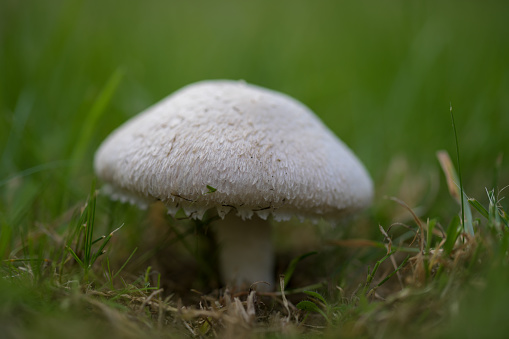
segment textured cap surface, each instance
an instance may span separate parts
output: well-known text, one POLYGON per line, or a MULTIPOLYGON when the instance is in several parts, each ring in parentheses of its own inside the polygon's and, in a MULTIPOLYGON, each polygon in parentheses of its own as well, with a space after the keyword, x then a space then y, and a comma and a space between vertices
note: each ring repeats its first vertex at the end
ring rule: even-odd
POLYGON ((275 220, 285 220, 293 216, 315 220, 321 217, 333 219, 367 206, 371 202, 373 191, 372 182, 364 167, 350 150, 303 104, 286 95, 239 81, 218 80, 195 83, 181 89, 133 118, 117 129, 102 143, 95 156, 95 172, 107 184, 104 190, 114 198, 143 206, 156 199, 164 202, 173 216, 181 208, 192 218, 201 218, 207 209, 216 208, 221 218, 233 208, 241 218, 249 218, 255 213, 265 219, 271 213, 275 220), (207 185, 216 188, 212 193, 207 185))

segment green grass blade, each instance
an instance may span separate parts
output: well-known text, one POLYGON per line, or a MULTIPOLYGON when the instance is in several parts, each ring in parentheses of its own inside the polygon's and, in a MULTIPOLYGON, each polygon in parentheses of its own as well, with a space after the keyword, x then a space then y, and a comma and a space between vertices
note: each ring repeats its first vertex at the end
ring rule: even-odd
MULTIPOLYGON (((461 216, 460 220, 463 226, 465 231, 471 235, 474 235, 472 214, 468 202, 468 198, 463 191, 463 187, 461 181, 461 176, 457 174, 455 170, 449 155, 446 151, 437 151, 437 157, 443 170, 444 174, 446 178, 449 190, 451 196, 457 200, 461 207, 461 211, 460 212, 461 216)), ((459 173, 459 166, 458 171, 459 173)))
POLYGON ((437 222, 437 220, 435 219, 430 219, 432 220, 428 220, 427 235, 426 233, 427 238, 426 245, 426 253, 429 253, 431 245, 433 238, 433 230, 435 229, 437 222))
POLYGON ((104 87, 85 118, 82 125, 82 132, 71 155, 71 165, 74 169, 78 168, 83 158, 85 160, 85 153, 93 135, 93 132, 98 121, 101 116, 105 111, 107 106, 111 100, 122 78, 123 73, 118 68, 111 76, 104 87))
POLYGON ((93 181, 91 187, 90 195, 88 203, 87 218, 86 222, 84 251, 85 255, 84 260, 88 268, 92 265, 92 250, 93 240, 94 222, 95 216, 96 198, 95 185, 95 181, 93 181))
POLYGON ((327 303, 323 296, 316 292, 312 291, 306 291, 302 292, 310 296, 319 300, 325 305, 327 305, 327 303))
POLYGON ((509 227, 509 217, 507 213, 503 209, 499 209, 499 214, 506 227, 509 227))
POLYGON ((447 230, 446 239, 443 248, 445 252, 445 253, 449 255, 453 249, 457 239, 461 231, 459 227, 461 222, 459 216, 456 215, 451 221, 447 230))
POLYGON ((28 168, 8 177, 4 179, 0 180, 0 188, 6 185, 12 181, 30 176, 30 175, 45 171, 52 170, 59 168, 65 167, 68 165, 68 161, 64 161, 60 160, 61 161, 56 161, 43 164, 28 168))
POLYGON ((307 300, 304 300, 299 302, 296 306, 298 309, 310 312, 313 312, 321 314, 324 318, 325 319, 330 323, 330 319, 328 317, 316 304, 312 302, 307 300))
MULTIPOLYGON (((455 140, 456 149, 457 157, 458 175, 459 179, 460 195, 460 197, 463 197, 463 189, 461 171, 460 157, 459 146, 458 138, 456 128, 452 106, 452 103, 450 103, 450 112, 453 129, 455 140)), ((462 215, 461 219, 463 223, 463 225, 465 220, 464 199, 462 199, 461 202, 461 211, 462 215)), ((473 236, 473 231, 472 234, 473 236)))
POLYGON ((97 243, 99 241, 104 239, 104 240, 100 247, 93 256, 91 264, 92 264, 96 261, 99 256, 105 253, 104 249, 105 247, 109 242, 113 236, 115 232, 116 232, 122 228, 124 224, 121 225, 121 226, 111 232, 110 233, 108 236, 103 236, 96 240, 91 244, 93 244, 97 243))
POLYGON ((73 250, 68 245, 67 248, 68 251, 73 257, 76 261, 77 262, 84 268, 85 268, 85 264, 83 262, 73 250))
POLYGON ((131 259, 133 257, 137 250, 137 248, 135 248, 127 259, 121 267, 115 274, 111 279, 112 280, 114 279, 120 274, 131 259))
POLYGON ((468 202, 468 197, 464 194, 462 194, 462 200, 463 220, 464 228, 467 233, 473 236, 474 234, 473 223, 473 219, 472 212, 470 208, 470 204, 468 202))
POLYGON ((395 274, 403 268, 406 264, 410 258, 410 255, 407 255, 407 256, 399 266, 392 272, 384 278, 381 282, 377 284, 377 287, 379 287, 385 283, 387 281, 395 274))
POLYGON ((310 256, 317 254, 319 252, 314 251, 313 252, 309 252, 302 255, 298 257, 293 259, 290 263, 287 269, 284 274, 285 278, 285 285, 284 283, 285 288, 286 288, 295 270, 298 263, 304 259, 310 256))
POLYGON ((489 213, 487 209, 483 206, 474 198, 469 198, 468 200, 469 204, 475 208, 479 213, 487 219, 489 219, 489 213))
POLYGON ((452 111, 452 104, 450 104, 450 112, 452 123, 455 139, 457 158, 458 173, 459 185, 461 201, 461 218, 464 229, 467 233, 473 236, 474 235, 472 214, 468 203, 468 199, 464 193, 464 188, 463 188, 461 171, 460 154, 458 138, 456 127, 454 119, 454 115, 452 111))
POLYGON ((383 258, 376 262, 375 266, 371 272, 368 266, 368 275, 364 286, 363 293, 364 294, 367 292, 378 269, 383 262, 395 253, 398 251, 393 249, 392 251, 386 254, 383 258))
POLYGON ((103 235, 103 236, 100 237, 92 242, 92 246, 93 245, 106 238, 107 237, 103 235))
POLYGON ((2 151, 2 155, 0 159, 0 175, 4 175, 3 171, 8 169, 13 165, 12 161, 13 155, 20 153, 19 149, 22 144, 21 139, 23 135, 23 131, 31 113, 32 113, 35 100, 35 93, 32 89, 25 88, 18 96, 15 108, 13 113, 13 117, 11 126, 5 146, 2 151))

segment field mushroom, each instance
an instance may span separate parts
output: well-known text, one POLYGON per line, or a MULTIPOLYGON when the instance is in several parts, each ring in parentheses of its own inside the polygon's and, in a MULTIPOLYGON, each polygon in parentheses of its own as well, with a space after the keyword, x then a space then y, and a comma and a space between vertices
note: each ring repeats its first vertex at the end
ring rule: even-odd
POLYGON ((96 152, 94 164, 96 174, 106 184, 102 189, 114 199, 134 203, 144 208, 152 201, 161 200, 173 217, 181 208, 191 218, 201 219, 207 210, 214 209, 222 220, 215 223, 221 248, 220 263, 224 283, 237 285, 259 281, 274 283, 270 220, 278 221, 287 220, 294 216, 315 221, 320 219, 335 220, 369 205, 373 194, 372 182, 365 168, 349 148, 332 133, 307 107, 287 95, 240 81, 215 80, 200 82, 186 86, 128 121, 111 133, 96 152))

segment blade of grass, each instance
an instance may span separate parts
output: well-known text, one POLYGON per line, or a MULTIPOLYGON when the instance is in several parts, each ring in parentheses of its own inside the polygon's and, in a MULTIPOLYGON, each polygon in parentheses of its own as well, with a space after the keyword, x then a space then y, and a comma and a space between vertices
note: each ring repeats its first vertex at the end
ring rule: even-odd
POLYGON ((299 302, 296 306, 298 309, 303 310, 309 312, 313 312, 318 313, 323 316, 325 320, 329 323, 330 323, 330 319, 328 317, 314 302, 308 300, 304 300, 299 302))
MULTIPOLYGON (((104 236, 98 239, 98 240, 103 239, 105 239, 104 240, 100 247, 96 252, 92 258, 91 263, 92 264, 95 262, 100 255, 104 254, 104 249, 111 239, 116 231, 120 230, 123 226, 123 223, 121 226, 111 232, 108 236, 104 236)), ((94 244, 95 242, 91 243, 94 244)))
POLYGON ((501 220, 498 209, 498 203, 495 196, 494 190, 492 189, 493 190, 486 192, 488 193, 489 203, 489 207, 488 212, 489 210, 489 216, 488 221, 493 225, 498 228, 499 228, 501 224, 501 220))
POLYGON ((310 256, 317 254, 319 252, 313 251, 315 252, 309 252, 302 255, 298 257, 293 259, 290 263, 284 274, 284 279, 285 283, 284 284, 285 288, 287 287, 290 280, 295 270, 298 263, 304 259, 310 256))
MULTIPOLYGON (((285 288, 284 293, 281 293, 281 291, 275 292, 267 292, 271 295, 280 295, 284 294, 289 295, 293 295, 303 293, 308 290, 322 288, 328 284, 325 282, 319 282, 321 283, 316 283, 311 285, 287 290, 285 288)), ((264 292, 259 293, 263 295, 264 292)), ((283 276, 285 275, 280 275, 283 276)))
POLYGON ((90 195, 88 203, 87 212, 87 216, 85 233, 84 256, 84 261, 87 267, 87 271, 89 267, 90 268, 93 263, 92 260, 92 252, 93 238, 94 224, 95 214, 96 200, 95 183, 95 179, 92 183, 91 188, 90 195))
POLYGON ((122 78, 123 74, 118 68, 111 76, 95 101, 92 107, 85 118, 81 127, 81 134, 78 139, 71 155, 71 170, 73 174, 81 163, 82 159, 85 159, 85 153, 92 137, 97 122, 101 116, 105 111, 106 108, 114 94, 122 78))
POLYGON ((111 279, 112 280, 114 279, 120 274, 131 259, 133 257, 137 250, 137 248, 136 247, 133 251, 121 267, 114 275, 111 279))
POLYGON ((407 255, 407 256, 403 261, 395 270, 385 277, 382 281, 377 284, 377 287, 379 287, 385 283, 387 281, 395 274, 403 268, 406 264, 410 258, 410 255, 407 255))
MULTIPOLYGON (((459 145, 454 117, 452 106, 452 103, 450 103, 450 112, 453 130, 454 132, 456 148, 457 158, 458 173, 459 179, 460 192, 460 196, 463 197, 463 189, 461 171, 460 154, 459 149, 459 145)), ((464 226, 465 220, 465 216, 464 201, 465 200, 461 199, 461 211, 462 215, 461 219, 464 226)), ((471 234, 472 236, 473 234, 473 230, 471 234)))
POLYGON ((454 115, 452 111, 452 103, 450 103, 450 112, 455 139, 457 158, 458 173, 460 190, 461 202, 461 218, 464 229, 468 233, 473 236, 474 234, 473 225, 473 221, 470 208, 469 207, 466 196, 464 194, 464 190, 462 182, 461 168, 460 155, 459 145, 456 127, 454 119, 454 115))
POLYGON ((458 237, 461 233, 461 230, 459 229, 460 221, 459 216, 455 215, 453 219, 451 221, 447 230, 446 239, 443 248, 446 254, 449 255, 452 251, 458 237))
POLYGON ((458 203, 461 207, 461 216, 460 220, 466 232, 470 234, 470 235, 474 235, 473 226, 473 222, 472 213, 468 203, 468 198, 463 191, 459 177, 455 170, 449 155, 446 151, 438 151, 437 156, 447 181, 449 190, 451 196, 456 199, 458 203), (460 184, 458 185, 458 181, 460 184))
MULTIPOLYGON (((387 250, 387 248, 384 243, 366 239, 347 239, 345 240, 332 240, 327 242, 328 244, 336 246, 345 247, 357 248, 368 247, 372 247, 387 250)), ((419 253, 420 249, 416 248, 396 246, 392 245, 390 249, 396 250, 400 252, 415 253, 419 253)))
POLYGON ((176 237, 179 241, 184 247, 193 257, 199 265, 201 270, 212 276, 214 273, 212 269, 205 259, 196 252, 186 239, 186 235, 191 233, 187 233, 181 232, 173 222, 170 222, 169 225, 172 231, 175 233, 176 237))
MULTIPOLYGON (((21 137, 22 139, 23 131, 30 115, 32 113, 35 100, 35 92, 30 89, 26 88, 19 94, 13 114, 12 124, 10 130, 0 161, 0 171, 7 170, 13 165, 12 162, 13 155, 19 153, 19 147, 23 144, 19 142, 21 137)), ((0 172, 1 174, 5 173, 0 172)))
POLYGON ((475 208, 479 213, 487 219, 489 219, 489 213, 487 209, 483 206, 474 198, 469 198, 468 200, 469 204, 475 208))
POLYGON ((433 235, 433 231, 437 223, 436 219, 433 219, 429 220, 428 218, 427 233, 426 252, 427 253, 429 253, 432 241, 433 235))
POLYGON ((371 269, 371 273, 369 267, 368 269, 368 274, 366 282, 363 289, 363 295, 365 295, 368 290, 377 271, 380 265, 387 259, 395 253, 397 252, 396 250, 392 250, 392 251, 385 255, 383 258, 376 262, 375 266, 374 267, 372 271, 371 269))
POLYGON ((19 172, 0 181, 0 187, 4 186, 8 183, 16 179, 27 177, 33 174, 41 172, 48 170, 51 170, 67 166, 69 161, 58 160, 60 161, 57 161, 46 163, 32 167, 26 169, 19 172))
POLYGON ((67 248, 68 251, 73 257, 80 266, 85 269, 85 264, 83 262, 73 250, 68 245, 67 248))
POLYGON ((310 296, 319 300, 325 305, 327 305, 327 303, 323 296, 316 292, 312 291, 304 291, 304 293, 310 296))
POLYGON ((420 251, 423 252, 424 250, 424 244, 425 240, 424 233, 424 228, 420 219, 419 218, 411 208, 403 201, 395 197, 390 197, 389 199, 394 201, 396 202, 409 211, 418 227, 420 232, 419 243, 420 251))

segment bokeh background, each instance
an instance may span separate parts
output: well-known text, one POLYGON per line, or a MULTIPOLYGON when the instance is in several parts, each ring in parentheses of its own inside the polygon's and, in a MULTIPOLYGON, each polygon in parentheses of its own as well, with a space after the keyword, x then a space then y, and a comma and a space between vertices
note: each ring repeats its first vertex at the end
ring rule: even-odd
POLYGON ((374 178, 377 190, 375 213, 383 220, 386 210, 385 195, 399 196, 413 206, 426 205, 426 212, 435 215, 457 205, 447 194, 435 153, 440 149, 447 149, 455 161, 455 144, 450 112, 451 104, 457 126, 464 184, 467 193, 485 202, 485 187, 509 185, 508 161, 503 162, 497 178, 493 173, 497 157, 509 149, 509 4, 505 1, 297 1, 293 0, 225 1, 123 1, 3 0, 0 4, 0 187, 2 194, 3 227, 56 219, 88 194, 93 176, 92 160, 95 149, 115 127, 184 85, 204 79, 238 79, 287 93, 309 106, 363 161, 374 178))
POLYGON ((436 166, 435 151, 439 149, 455 150, 449 107, 451 102, 457 125, 465 182, 473 180, 480 189, 491 184, 490 171, 499 153, 508 149, 509 103, 509 7, 505 1, 394 1, 388 2, 366 1, 143 1, 23 1, 3 0, 0 6, 0 139, 3 178, 28 168, 51 162, 69 160, 89 121, 87 117, 110 79, 120 74, 119 82, 105 108, 95 121, 73 181, 86 184, 92 176, 92 155, 102 139, 119 124, 182 86, 199 80, 221 78, 240 79, 287 93, 302 101, 318 114, 330 128, 353 148, 379 184, 394 157, 404 157, 415 168, 436 166))

